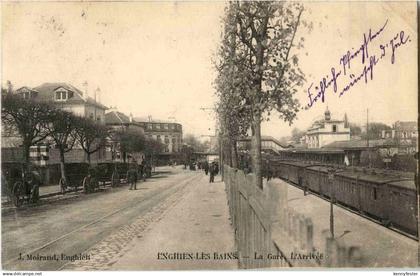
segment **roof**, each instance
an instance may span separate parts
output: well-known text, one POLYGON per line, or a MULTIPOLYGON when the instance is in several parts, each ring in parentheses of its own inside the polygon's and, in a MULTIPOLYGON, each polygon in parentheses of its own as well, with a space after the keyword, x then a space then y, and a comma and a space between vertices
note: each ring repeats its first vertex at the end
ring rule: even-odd
POLYGON ((412 180, 401 180, 397 181, 388 183, 388 185, 395 186, 400 188, 404 188, 410 190, 416 190, 415 182, 412 180))
POLYGON ((180 123, 171 121, 161 120, 157 119, 153 119, 150 121, 149 122, 149 118, 145 117, 134 117, 133 120, 139 123, 160 123, 175 124, 179 124, 180 126, 180 123))
POLYGON ((398 129, 410 129, 417 130, 418 125, 417 122, 413 121, 398 121, 396 122, 395 123, 395 128, 398 129))
POLYGON ((326 153, 343 153, 343 149, 337 148, 291 148, 287 151, 289 152, 306 153, 317 153, 321 154, 326 153))
MULTIPOLYGON (((272 141, 274 142, 278 145, 284 148, 293 148, 293 145, 285 145, 283 144, 278 140, 271 136, 261 136, 261 141, 272 141)), ((243 137, 238 141, 247 141, 251 140, 251 137, 243 137)))
POLYGON ((32 90, 38 92, 36 99, 38 101, 54 101, 54 91, 60 88, 63 88, 69 91, 73 92, 72 96, 64 102, 60 102, 60 104, 81 104, 83 103, 92 105, 103 109, 107 109, 107 107, 98 102, 94 99, 90 97, 84 98, 83 96, 83 92, 77 88, 69 84, 65 83, 57 82, 59 83, 44 83, 38 86, 31 89, 32 90))
MULTIPOLYGON (((354 149, 367 148, 367 140, 351 140, 347 141, 336 141, 326 145, 321 148, 323 149, 354 149)), ((379 139, 375 140, 369 140, 369 148, 378 147, 386 147, 395 146, 395 142, 391 139, 379 139)))
POLYGON ((121 124, 129 124, 130 122, 130 120, 128 116, 120 112, 116 111, 112 111, 105 114, 105 123, 110 125, 121 124))
POLYGON ((314 122, 313 123, 307 130, 307 131, 316 130, 320 128, 324 128, 326 123, 331 124, 337 123, 341 123, 345 122, 343 120, 333 119, 328 120, 322 119, 323 120, 318 120, 314 122))
POLYGON ((4 148, 12 148, 19 147, 21 144, 22 146, 22 138, 17 136, 2 136, 1 139, 1 147, 4 148))
MULTIPOLYGON (((400 187, 411 190, 415 188, 415 184, 413 180, 414 177, 412 173, 408 173, 397 171, 393 171, 377 169, 373 169, 364 170, 356 168, 353 169, 348 167, 346 168, 340 167, 334 175, 351 179, 370 182, 377 184, 388 184, 394 186, 400 187)), ((315 164, 306 163, 299 161, 288 160, 274 159, 274 165, 276 162, 284 164, 287 164, 298 167, 304 167, 311 171, 314 171, 323 173, 327 173, 331 166, 327 164, 313 163, 315 164)))

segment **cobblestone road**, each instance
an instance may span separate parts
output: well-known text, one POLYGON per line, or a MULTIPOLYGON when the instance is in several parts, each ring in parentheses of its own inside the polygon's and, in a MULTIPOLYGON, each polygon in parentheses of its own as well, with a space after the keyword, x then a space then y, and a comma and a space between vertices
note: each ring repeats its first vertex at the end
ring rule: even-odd
POLYGON ((186 184, 162 202, 155 206, 148 212, 129 225, 123 226, 84 253, 90 256, 90 260, 86 260, 76 261, 72 263, 68 263, 61 268, 61 270, 108 270, 128 249, 126 245, 136 237, 139 238, 151 229, 154 222, 160 221, 165 214, 165 212, 182 199, 188 191, 189 186, 186 184))
POLYGON ((31 260, 26 256, 47 256, 64 254, 68 256, 86 253, 90 254, 91 261, 82 263, 86 266, 81 269, 104 269, 124 250, 124 246, 136 236, 142 235, 152 223, 160 219, 164 211, 181 199, 183 194, 190 184, 201 177, 201 173, 182 170, 180 167, 172 168, 160 168, 159 174, 145 182, 138 183, 136 191, 129 191, 127 186, 120 187, 93 194, 79 196, 75 198, 56 202, 22 210, 17 210, 2 216, 2 261, 3 269, 16 270, 38 270, 77 269, 80 263, 70 263, 66 260, 59 259, 55 261, 41 260, 31 260), (18 259, 21 253, 24 258, 22 261, 18 259))

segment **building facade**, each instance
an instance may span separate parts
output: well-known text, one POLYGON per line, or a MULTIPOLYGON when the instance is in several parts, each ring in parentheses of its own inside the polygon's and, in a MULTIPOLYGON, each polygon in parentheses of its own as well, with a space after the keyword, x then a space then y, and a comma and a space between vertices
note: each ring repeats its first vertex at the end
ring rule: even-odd
POLYGON ((31 88, 25 86, 17 89, 15 93, 26 99, 46 103, 63 110, 71 112, 79 116, 89 118, 103 124, 105 123, 105 112, 107 108, 75 87, 66 83, 45 83, 37 87, 31 88))
MULTIPOLYGON (((144 135, 144 130, 141 124, 133 120, 132 115, 128 116, 114 109, 108 109, 105 115, 105 123, 110 129, 110 131, 132 131, 141 135, 144 135)), ((124 157, 120 147, 120 143, 116 140, 110 139, 107 146, 106 150, 107 154, 111 155, 110 159, 117 161, 124 161, 124 157)), ((140 163, 145 157, 143 152, 135 152, 137 153, 132 153, 127 157, 133 159, 140 163)))
POLYGON ((134 118, 134 121, 138 123, 144 130, 145 135, 150 138, 152 138, 164 144, 163 154, 169 155, 180 152, 182 146, 183 140, 182 125, 178 123, 161 121, 146 121, 141 118, 134 118))
MULTIPOLYGON (((72 85, 65 83, 45 83, 36 87, 32 88, 25 86, 14 91, 14 94, 21 96, 24 99, 36 102, 45 103, 58 109, 67 111, 79 116, 89 118, 100 124, 105 124, 105 112, 108 108, 96 101, 72 85)), ((87 155, 78 143, 75 143, 71 151, 65 153, 65 159, 67 163, 72 163, 87 162, 87 155)), ((58 150, 54 146, 52 140, 47 137, 44 143, 49 145, 48 158, 48 164, 56 164, 60 162, 58 150)), ((100 149, 91 155, 91 162, 93 163, 102 162, 107 160, 105 149, 100 149)), ((14 148, 9 145, 2 145, 2 148, 14 148)), ((13 142, 18 147, 22 142, 13 142)), ((13 141, 17 140, 21 141, 20 137, 16 137, 13 141)), ((1 137, 7 140, 11 140, 10 137, 1 137)), ((31 147, 36 149, 36 146, 31 147)))
POLYGON ((307 131, 305 135, 301 141, 305 144, 307 148, 311 148, 313 149, 320 148, 326 145, 336 141, 350 141, 350 129, 344 120, 337 120, 331 118, 331 112, 327 109, 324 114, 324 119, 316 121, 311 126, 307 131))

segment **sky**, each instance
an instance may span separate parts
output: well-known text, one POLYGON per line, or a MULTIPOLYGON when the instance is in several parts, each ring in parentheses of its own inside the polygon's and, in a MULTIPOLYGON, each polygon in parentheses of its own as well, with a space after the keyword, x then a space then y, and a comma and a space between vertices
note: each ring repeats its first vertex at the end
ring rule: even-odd
MULTIPOLYGON (((22 86, 36 86, 46 82, 69 82, 83 91, 86 80, 88 93, 93 96, 93 91, 99 87, 101 91, 99 98, 104 105, 116 107, 123 113, 163 120, 174 120, 183 124, 184 133, 191 133, 198 136, 213 135, 215 130, 215 115, 212 109, 215 101, 213 81, 216 75, 213 65, 222 30, 221 18, 224 12, 225 2, 59 2, 2 2, 1 71, 2 85, 9 79, 16 89, 22 86)), ((379 30, 387 21, 385 28, 368 46, 370 54, 381 55, 380 44, 385 44, 402 31, 411 40, 396 50, 394 64, 391 64, 391 50, 387 49, 386 56, 374 68, 374 78, 366 83, 360 82, 340 97, 330 89, 325 92, 325 102, 317 102, 307 110, 301 110, 292 127, 278 119, 273 114, 271 121, 262 125, 263 134, 278 138, 289 134, 294 127, 305 129, 315 120, 321 118, 327 106, 332 113, 333 118, 341 119, 345 112, 351 122, 364 124, 366 120, 366 109, 369 108, 369 120, 391 124, 398 120, 417 120, 417 33, 415 14, 416 2, 396 3, 385 3, 363 2, 351 3, 305 2, 303 19, 313 23, 313 30, 299 29, 296 35, 305 37, 305 48, 294 52, 299 55, 301 69, 305 72, 307 81, 296 96, 304 107, 308 102, 307 90, 313 82, 315 87, 322 78, 330 74, 331 68, 342 69, 339 60, 348 50, 359 48, 363 41, 363 34, 379 30)), ((360 73, 364 66, 358 57, 352 61, 350 72, 360 73)), ((337 86, 342 88, 350 80, 348 76, 341 76, 337 86)))

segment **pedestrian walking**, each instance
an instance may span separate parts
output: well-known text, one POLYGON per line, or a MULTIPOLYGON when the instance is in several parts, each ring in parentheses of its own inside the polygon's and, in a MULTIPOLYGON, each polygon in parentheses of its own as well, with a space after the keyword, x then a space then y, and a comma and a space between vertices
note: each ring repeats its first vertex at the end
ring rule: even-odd
POLYGON ((137 190, 136 186, 137 178, 137 171, 136 169, 132 167, 127 172, 127 180, 129 184, 130 182, 130 186, 129 190, 137 190))
POLYGON ((215 163, 213 162, 210 166, 209 168, 210 178, 209 182, 212 183, 214 183, 214 178, 216 170, 215 163))
POLYGON ((205 161, 204 166, 205 175, 208 175, 209 169, 209 165, 207 161, 205 161))
POLYGON ((217 162, 214 162, 214 165, 215 169, 214 167, 215 173, 216 176, 219 172, 219 166, 217 162))
POLYGON ((139 166, 139 179, 145 181, 146 181, 145 170, 146 172, 146 163, 144 159, 143 159, 139 166))

